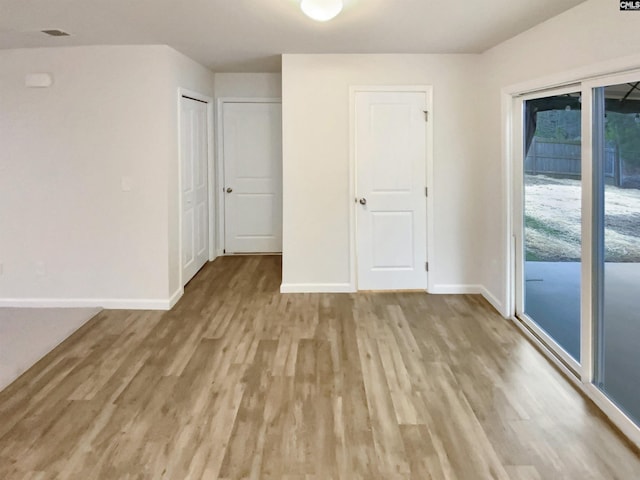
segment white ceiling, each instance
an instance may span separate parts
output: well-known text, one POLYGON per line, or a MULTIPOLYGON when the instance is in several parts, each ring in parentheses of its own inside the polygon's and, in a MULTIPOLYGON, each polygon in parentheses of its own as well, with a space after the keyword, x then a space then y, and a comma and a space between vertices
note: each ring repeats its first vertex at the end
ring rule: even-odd
POLYGON ((345 0, 345 9, 336 19, 327 23, 317 23, 305 17, 299 9, 299 0, 0 0, 0 48, 111 44, 167 44, 216 71, 280 71, 280 53, 479 53, 523 31, 584 1, 576 0, 345 0), (48 37, 38 31, 45 29, 62 29, 74 35, 66 38, 48 37))

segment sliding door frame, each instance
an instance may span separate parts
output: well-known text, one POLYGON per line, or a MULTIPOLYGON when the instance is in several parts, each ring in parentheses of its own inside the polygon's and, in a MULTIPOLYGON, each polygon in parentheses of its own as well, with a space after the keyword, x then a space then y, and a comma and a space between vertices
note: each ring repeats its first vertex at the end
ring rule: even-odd
POLYGON ((507 254, 505 312, 534 344, 582 391, 600 408, 603 412, 636 446, 640 447, 640 428, 594 384, 596 364, 597 342, 597 289, 593 286, 596 275, 594 219, 600 208, 594 188, 598 186, 594 181, 596 173, 593 168, 594 116, 594 88, 640 80, 640 55, 560 75, 508 87, 502 90, 503 162, 503 172, 506 189, 505 195, 507 211, 505 245, 507 254), (522 260, 524 252, 519 250, 523 245, 523 175, 524 161, 523 122, 524 102, 529 99, 577 91, 581 91, 582 161, 582 206, 581 303, 581 360, 579 365, 571 357, 569 362, 550 338, 523 315, 523 291, 524 281, 522 260))
MULTIPOLYGON (((513 212, 512 221, 515 244, 515 316, 521 321, 558 356, 561 361, 576 375, 580 372, 581 364, 576 360, 530 317, 525 311, 525 274, 524 270, 525 258, 524 209, 525 196, 524 185, 524 125, 525 105, 527 101, 552 96, 557 96, 572 93, 580 92, 580 83, 576 83, 566 86, 520 95, 513 98, 514 119, 513 144, 513 212)), ((581 315, 581 323, 580 328, 582 332, 584 320, 581 315)), ((581 359, 583 355, 582 336, 581 338, 581 359)), ((584 159, 582 167, 584 170, 584 159)))
MULTIPOLYGON (((593 180, 591 187, 592 201, 591 200, 592 215, 588 218, 591 235, 589 235, 590 247, 593 254, 590 259, 592 263, 592 279, 601 282, 604 277, 598 275, 598 271, 602 269, 601 261, 596 250, 604 240, 598 240, 598 236, 604 227, 600 222, 604 221, 604 178, 600 171, 594 170, 590 176, 593 180)), ((595 130, 597 117, 604 118, 604 107, 597 107, 597 94, 594 94, 595 89, 626 83, 634 83, 640 80, 640 70, 634 70, 626 73, 609 75, 583 82, 583 89, 589 93, 589 118, 583 118, 583 123, 588 123, 590 138, 590 145, 593 145, 596 140, 595 130)), ((596 285, 596 281, 592 282, 592 301, 590 305, 593 311, 590 343, 593 347, 593 353, 587 374, 589 384, 595 381, 600 362, 600 353, 595 342, 599 339, 596 334, 602 326, 600 324, 603 320, 602 299, 599 298, 602 285, 596 285)), ((593 155, 591 147, 588 154, 592 156, 590 160, 590 167, 596 159, 598 169, 602 170, 603 159, 598 155, 593 155)))

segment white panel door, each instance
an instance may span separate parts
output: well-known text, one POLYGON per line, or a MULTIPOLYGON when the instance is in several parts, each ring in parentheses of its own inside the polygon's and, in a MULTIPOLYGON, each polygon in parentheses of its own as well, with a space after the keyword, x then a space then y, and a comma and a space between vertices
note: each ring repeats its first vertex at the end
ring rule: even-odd
POLYGON ((365 290, 426 289, 427 285, 426 263, 427 259, 426 210, 426 126, 425 122, 426 94, 418 92, 357 92, 356 97, 356 141, 357 215, 357 245, 358 289, 365 290))
POLYGON ((262 253, 282 251, 282 124, 281 103, 223 103, 223 139, 225 190, 225 253, 262 253))
POLYGON ((207 166, 208 160, 207 104, 202 102, 182 97, 181 104, 180 134, 181 138, 181 176, 182 230, 182 254, 183 284, 187 283, 202 267, 208 260, 209 229, 208 216, 208 170, 207 166))

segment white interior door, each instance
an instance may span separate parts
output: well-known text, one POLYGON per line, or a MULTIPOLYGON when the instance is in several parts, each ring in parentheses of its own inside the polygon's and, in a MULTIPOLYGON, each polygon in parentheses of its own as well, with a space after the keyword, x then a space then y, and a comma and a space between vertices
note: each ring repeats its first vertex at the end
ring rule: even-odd
POLYGON ((208 261, 209 229, 207 162, 208 164, 207 104, 193 99, 181 97, 181 121, 180 125, 181 147, 182 253, 183 284, 187 283, 202 267, 208 261))
POLYGON ((282 251, 282 124, 281 103, 223 103, 223 139, 225 191, 225 253, 261 253, 282 251))
POLYGON ((365 290, 425 289, 427 285, 426 263, 427 259, 426 160, 426 92, 356 92, 356 127, 357 233, 358 289, 365 290))

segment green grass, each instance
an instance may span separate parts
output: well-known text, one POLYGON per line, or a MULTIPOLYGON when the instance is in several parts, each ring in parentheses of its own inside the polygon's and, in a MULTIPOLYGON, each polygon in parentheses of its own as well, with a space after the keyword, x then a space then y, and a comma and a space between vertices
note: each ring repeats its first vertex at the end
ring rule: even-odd
POLYGON ((525 218, 525 228, 529 228, 538 231, 548 237, 554 237, 559 239, 574 240, 575 238, 570 237, 574 237, 570 232, 553 227, 553 226, 543 222, 540 219, 526 215, 525 218))
MULTIPOLYGON (((525 215, 525 229, 534 230, 549 241, 549 244, 559 241, 563 241, 575 244, 579 252, 581 241, 580 237, 569 231, 558 228, 551 224, 546 223, 535 217, 525 215)), ((559 258, 549 253, 539 245, 532 246, 529 242, 525 242, 526 246, 525 256, 527 261, 569 261, 574 260, 571 258, 559 258)))

